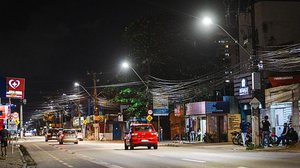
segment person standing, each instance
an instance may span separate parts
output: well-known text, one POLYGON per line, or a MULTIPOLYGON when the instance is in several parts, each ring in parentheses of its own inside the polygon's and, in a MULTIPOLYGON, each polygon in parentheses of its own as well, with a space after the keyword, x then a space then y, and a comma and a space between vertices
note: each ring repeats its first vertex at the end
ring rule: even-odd
POLYGON ((248 123, 244 120, 246 119, 243 119, 240 125, 241 132, 243 144, 244 148, 246 145, 246 138, 248 130, 248 123))
POLYGON ((202 133, 200 127, 197 132, 197 140, 201 142, 202 142, 202 133))
POLYGON ((160 141, 163 141, 163 129, 160 125, 160 141))
POLYGON ((262 122, 262 145, 265 146, 271 146, 269 145, 270 129, 270 125, 271 125, 269 121, 268 120, 268 116, 265 116, 263 121, 262 122))
POLYGON ((0 131, 1 143, 1 154, 2 158, 3 156, 7 157, 7 144, 9 136, 9 133, 7 129, 5 129, 5 125, 3 125, 3 129, 0 131), (3 154, 3 150, 4 148, 4 152, 3 154))

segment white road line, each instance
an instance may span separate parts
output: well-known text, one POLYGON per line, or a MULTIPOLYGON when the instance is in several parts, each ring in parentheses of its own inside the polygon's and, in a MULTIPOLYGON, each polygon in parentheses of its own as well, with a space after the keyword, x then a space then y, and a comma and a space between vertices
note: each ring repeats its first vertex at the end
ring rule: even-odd
POLYGON ((155 154, 151 154, 149 155, 160 157, 166 157, 163 155, 155 154))
POLYGON ((184 161, 196 162, 201 163, 206 163, 206 161, 200 160, 186 159, 181 159, 184 161))
POLYGON ((123 167, 109 163, 104 161, 98 160, 94 158, 91 158, 85 155, 81 154, 77 154, 75 155, 80 155, 82 159, 86 160, 99 165, 105 166, 109 168, 123 168, 123 167))
POLYGON ((35 147, 42 151, 46 153, 54 159, 66 166, 72 168, 73 166, 59 159, 48 152, 44 150, 35 144, 34 145, 35 147))

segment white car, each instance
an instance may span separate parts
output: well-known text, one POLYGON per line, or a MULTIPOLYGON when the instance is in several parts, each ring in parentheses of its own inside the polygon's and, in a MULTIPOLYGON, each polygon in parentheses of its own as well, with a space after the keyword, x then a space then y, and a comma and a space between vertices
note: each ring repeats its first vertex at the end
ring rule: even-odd
POLYGON ((33 135, 31 131, 26 131, 24 135, 26 137, 32 137, 33 135))

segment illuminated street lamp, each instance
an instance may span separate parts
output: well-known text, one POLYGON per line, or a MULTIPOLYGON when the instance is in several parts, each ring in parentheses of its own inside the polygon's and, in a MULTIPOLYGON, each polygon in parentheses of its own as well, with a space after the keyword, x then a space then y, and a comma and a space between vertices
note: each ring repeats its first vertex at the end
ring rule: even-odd
POLYGON ((77 82, 75 82, 74 85, 76 87, 81 87, 90 97, 95 98, 84 88, 86 87, 84 87, 80 84, 77 82))
POLYGON ((224 32, 238 45, 247 55, 251 57, 251 55, 238 41, 228 32, 221 26, 215 23, 214 23, 212 19, 208 17, 204 17, 202 20, 203 25, 207 26, 214 25, 218 27, 224 32))
MULTIPOLYGON (((252 108, 252 114, 251 112, 252 118, 251 116, 252 120, 252 141, 254 145, 258 146, 259 144, 259 123, 258 110, 254 108, 252 108)), ((234 37, 230 34, 221 26, 213 22, 211 18, 207 17, 204 17, 202 21, 203 24, 207 26, 212 25, 214 25, 218 27, 230 37, 250 58, 252 58, 256 55, 251 55, 234 37)), ((256 84, 255 80, 259 79, 258 78, 258 77, 256 78, 253 76, 258 75, 260 75, 254 72, 252 74, 252 79, 256 84)), ((250 105, 253 100, 258 100, 254 97, 253 99, 250 103, 250 105)), ((252 88, 254 88, 253 85, 252 88)), ((260 84, 260 81, 259 82, 260 84)))
POLYGON ((138 77, 146 87, 146 90, 148 90, 148 86, 145 82, 135 70, 136 69, 132 68, 128 62, 123 62, 122 64, 122 68, 126 69, 130 68, 138 77))

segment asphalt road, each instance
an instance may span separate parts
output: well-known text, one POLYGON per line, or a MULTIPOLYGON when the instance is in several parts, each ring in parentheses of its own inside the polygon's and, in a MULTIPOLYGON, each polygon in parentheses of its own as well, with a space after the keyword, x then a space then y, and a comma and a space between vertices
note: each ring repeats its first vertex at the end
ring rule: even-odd
POLYGON ((145 147, 136 147, 135 150, 124 150, 124 146, 123 143, 119 143, 84 141, 80 141, 77 145, 72 143, 60 145, 55 141, 44 142, 42 137, 34 137, 30 138, 27 138, 24 144, 29 152, 40 168, 57 168, 72 167, 89 168, 93 167, 122 168, 151 168, 155 167, 162 168, 185 168, 183 167, 192 168, 196 167, 203 168, 299 168, 300 162, 300 153, 280 152, 263 152, 240 150, 232 150, 232 148, 220 147, 209 147, 193 145, 183 146, 185 147, 159 146, 157 150, 153 149, 149 150, 145 147))

